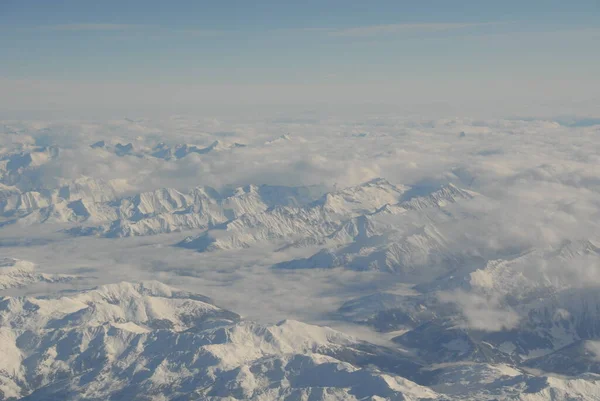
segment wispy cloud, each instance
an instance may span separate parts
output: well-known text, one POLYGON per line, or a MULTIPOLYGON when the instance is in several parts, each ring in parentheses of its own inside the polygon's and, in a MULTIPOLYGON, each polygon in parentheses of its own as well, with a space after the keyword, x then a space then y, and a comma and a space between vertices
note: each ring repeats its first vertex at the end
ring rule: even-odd
MULTIPOLYGON (((319 33, 334 37, 371 37, 387 35, 394 35, 437 32, 470 28, 499 24, 495 22, 484 22, 482 23, 431 23, 389 24, 373 25, 338 28, 318 27, 301 29, 301 31, 319 33)), ((152 29, 154 33, 159 32, 181 33, 192 36, 202 36, 209 37, 222 35, 226 31, 207 30, 190 28, 188 29, 166 29, 162 27, 139 24, 93 23, 71 23, 70 24, 44 25, 38 26, 33 29, 40 31, 69 32, 129 32, 152 29)))
POLYGON ((152 25, 134 24, 95 23, 74 23, 70 24, 50 25, 39 26, 33 29, 40 31, 65 32, 122 32, 120 33, 147 31, 152 32, 152 34, 182 34, 194 37, 212 37, 221 35, 223 31, 196 29, 169 29, 159 26, 152 25))
POLYGON ((225 31, 214 30, 192 29, 186 29, 182 30, 178 30, 173 32, 177 32, 194 37, 211 37, 224 35, 225 31))
POLYGON ((125 31, 137 29, 144 27, 143 25, 125 24, 101 23, 75 23, 71 24, 49 25, 40 27, 38 28, 44 30, 59 31, 125 31))
POLYGON ((313 28, 308 30, 325 33, 331 36, 344 37, 370 37, 374 36, 413 33, 419 33, 436 32, 477 27, 485 26, 497 23, 490 23, 487 22, 483 23, 422 23, 400 24, 389 24, 362 26, 343 28, 313 28))

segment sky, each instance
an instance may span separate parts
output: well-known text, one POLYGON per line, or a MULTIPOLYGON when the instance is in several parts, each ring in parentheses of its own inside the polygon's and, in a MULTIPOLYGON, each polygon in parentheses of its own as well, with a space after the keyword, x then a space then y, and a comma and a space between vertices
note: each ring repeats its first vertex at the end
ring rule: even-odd
POLYGON ((452 111, 477 112, 477 108, 505 110, 506 114, 533 114, 547 112, 559 115, 581 114, 590 117, 600 101, 600 52, 594 50, 600 42, 600 3, 593 1, 419 1, 259 1, 82 1, 0 0, 0 46, 3 56, 0 71, 1 106, 4 114, 49 111, 78 114, 81 110, 148 110, 187 111, 211 106, 236 107, 266 106, 419 105, 428 108, 453 106, 452 111))

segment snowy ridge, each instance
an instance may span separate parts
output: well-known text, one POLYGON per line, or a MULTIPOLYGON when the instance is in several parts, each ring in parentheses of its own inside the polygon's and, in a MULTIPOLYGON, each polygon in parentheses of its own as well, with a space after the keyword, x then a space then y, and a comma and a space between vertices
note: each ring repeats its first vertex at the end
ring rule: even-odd
POLYGON ((316 202, 317 205, 322 206, 323 210, 329 214, 344 216, 348 216, 373 212, 385 205, 397 203, 401 199, 403 194, 407 191, 407 187, 393 185, 388 181, 382 178, 377 178, 365 183, 355 186, 326 194, 323 198, 316 202))
POLYGON ((153 147, 151 153, 153 157, 169 160, 175 159, 176 160, 183 158, 193 153, 201 155, 216 151, 223 151, 232 149, 245 147, 246 145, 238 143, 235 143, 227 145, 218 140, 206 147, 199 147, 195 145, 185 144, 179 144, 172 146, 170 146, 164 143, 160 143, 153 147))
POLYGON ((334 234, 326 238, 307 241, 310 245, 323 245, 328 246, 311 257, 279 263, 276 267, 290 269, 346 267, 355 270, 372 270, 393 272, 405 276, 407 280, 414 281, 429 280, 446 272, 474 255, 456 253, 451 240, 435 224, 434 218, 443 223, 449 218, 445 215, 426 214, 421 217, 421 213, 432 213, 427 209, 441 210, 446 206, 464 200, 471 199, 479 194, 450 185, 429 195, 390 205, 386 204, 371 213, 351 220, 334 234), (405 223, 394 224, 394 216, 407 219, 405 223), (408 230, 404 226, 413 226, 423 222, 427 224, 408 230))
POLYGON ((250 185, 237 188, 222 195, 211 187, 198 187, 186 192, 165 188, 143 193, 108 204, 99 205, 105 211, 97 215, 92 212, 86 221, 100 221, 104 218, 105 223, 97 226, 82 226, 69 230, 72 235, 96 235, 108 237, 123 237, 149 235, 196 229, 205 229, 229 221, 245 214, 256 215, 276 205, 301 204, 308 202, 312 199, 308 188, 294 188, 250 185))
POLYGON ((287 110, 268 115, 172 116, 166 119, 122 119, 110 121, 4 121, 0 126, 0 243, 6 256, 19 255, 79 276, 55 275, 26 261, 7 259, 0 261, 0 401, 33 400, 183 401, 188 400, 284 400, 595 401, 600 399, 600 250, 597 121, 572 121, 581 127, 566 128, 564 121, 413 119, 382 111, 337 118, 324 109, 293 115, 287 110), (124 282, 83 289, 112 281, 114 276, 133 281, 159 277, 214 294, 217 299, 261 322, 246 320, 202 296, 152 281, 124 282), (199 254, 174 247, 184 230, 195 230, 179 245, 206 253, 199 254), (327 322, 342 331, 292 320, 301 317, 311 322, 327 322), (158 234, 153 238, 119 238, 158 234))
POLYGON ((406 333, 392 339, 396 343, 404 347, 412 349, 422 358, 430 364, 463 361, 488 363, 492 364, 505 363, 517 365, 520 360, 516 357, 507 354, 486 342, 477 340, 468 330, 456 327, 444 321, 429 321, 406 333))
MULTIPOLYGON (((208 298, 175 289, 157 282, 128 283, 124 282, 49 298, 0 298, 0 397, 4 399, 46 400, 51 399, 87 400, 102 398, 116 400, 215 400, 245 399, 258 401, 295 399, 340 400, 514 400, 514 394, 521 394, 523 400, 541 399, 554 401, 577 400, 587 400, 600 390, 600 381, 591 377, 566 379, 531 375, 519 369, 501 364, 439 364, 425 367, 409 354, 386 347, 373 345, 332 329, 289 320, 273 325, 264 325, 240 320, 236 314, 216 307, 208 298)), ((455 339, 439 346, 447 352, 463 350, 455 339)))
POLYGON ((522 302, 545 293, 554 293, 569 288, 572 284, 571 278, 561 273, 561 266, 565 264, 586 263, 592 263, 600 257, 600 248, 588 239, 581 241, 568 241, 555 248, 534 250, 516 258, 507 260, 496 260, 488 262, 485 268, 476 270, 470 274, 469 282, 472 289, 477 292, 507 296, 522 302), (540 268, 532 271, 531 266, 538 266, 540 268))
POLYGON ((44 327, 55 325, 65 328, 95 327, 99 325, 128 323, 128 327, 143 331, 153 328, 163 328, 175 331, 183 331, 192 327, 228 323, 239 320, 239 316, 231 312, 223 310, 213 305, 210 299, 173 289, 159 282, 130 283, 124 282, 99 287, 95 289, 79 292, 71 296, 64 295, 58 298, 16 298, 4 297, 0 316, 0 325, 22 330, 37 330, 44 327))
POLYGON ((600 382, 600 376, 590 375, 570 378, 549 376, 550 377, 540 377, 530 376, 519 370, 503 364, 493 365, 478 363, 468 363, 448 366, 433 371, 433 379, 432 388, 453 398, 472 401, 481 400, 542 401, 562 401, 578 400, 585 401, 597 399, 600 382))
POLYGON ((436 393, 399 376, 357 366, 378 363, 387 368, 414 370, 415 365, 401 356, 362 342, 339 332, 294 321, 285 321, 273 326, 264 326, 249 322, 239 322, 236 314, 215 307, 205 298, 176 290, 156 282, 135 283, 119 283, 54 299, 4 298, 0 301, 0 333, 4 358, 0 359, 0 395, 6 398, 27 396, 30 400, 51 398, 82 399, 99 396, 114 399, 193 399, 198 397, 215 400, 230 397, 263 400, 308 395, 324 400, 333 395, 346 399, 360 399, 367 395, 378 395, 387 399, 438 398, 436 393))
POLYGON ((549 372, 554 372, 560 374, 573 376, 588 373, 600 374, 600 359, 599 355, 600 347, 600 342, 589 340, 581 340, 572 343, 549 354, 544 356, 532 359, 526 362, 526 366, 549 372))
POLYGON ((69 275, 49 274, 41 273, 36 271, 36 265, 31 262, 9 258, 0 259, 0 291, 11 288, 21 287, 36 283, 44 283, 67 282, 76 278, 77 277, 69 275))
POLYGON ((374 236, 371 241, 351 243, 350 245, 334 249, 325 249, 306 259, 298 259, 278 264, 275 268, 300 269, 313 267, 326 268, 339 267, 343 266, 350 269, 359 271, 366 270, 384 271, 402 275, 406 280, 418 282, 438 276, 457 266, 463 259, 461 255, 454 254, 448 246, 446 238, 433 226, 426 226, 407 234, 374 236))
POLYGON ((384 234, 383 228, 379 221, 375 221, 368 215, 360 215, 360 216, 352 218, 343 223, 333 232, 325 236, 309 236, 285 245, 279 251, 291 248, 298 248, 316 246, 325 246, 332 247, 351 243, 357 241, 361 242, 368 241, 372 238, 384 234))
POLYGON ((360 235, 359 231, 365 230, 364 236, 373 231, 372 225, 363 219, 345 226, 345 221, 366 213, 373 212, 391 201, 397 201, 404 192, 403 188, 397 187, 382 179, 376 179, 363 184, 327 194, 317 201, 305 207, 276 207, 257 214, 247 213, 227 223, 221 228, 215 229, 199 236, 185 239, 180 246, 201 251, 247 248, 257 243, 286 241, 294 246, 313 245, 337 233, 344 241, 360 235))
POLYGON ((435 297, 426 297, 417 293, 399 294, 384 292, 378 292, 347 301, 336 311, 342 319, 359 324, 368 325, 381 332, 388 332, 413 329, 426 322, 437 320, 441 309, 435 297))
POLYGON ((205 147, 189 144, 182 143, 171 145, 161 142, 151 147, 134 145, 133 143, 108 143, 104 140, 100 140, 89 145, 92 149, 110 152, 120 157, 128 156, 145 157, 150 157, 167 160, 179 160, 191 154, 205 155, 214 152, 221 152, 238 148, 246 147, 246 144, 236 143, 227 144, 217 140, 205 147))
MULTIPOLYGON (((82 177, 53 190, 26 191, 22 192, 15 187, 8 187, 0 188, 0 214, 10 218, 25 218, 28 224, 46 222, 50 216, 55 216, 53 221, 58 222, 75 221, 89 217, 85 214, 93 215, 91 212, 80 212, 76 210, 66 210, 81 208, 77 203, 85 204, 87 208, 108 209, 103 203, 111 202, 117 197, 114 188, 106 182, 86 177, 82 177)), ((99 220, 103 220, 102 212, 98 211, 93 213, 99 220)))
POLYGON ((459 188, 452 184, 448 184, 440 189, 426 196, 415 197, 403 202, 398 205, 407 210, 420 210, 428 208, 436 207, 440 208, 459 201, 471 199, 478 195, 476 192, 471 191, 459 188))
MULTIPOLYGON (((20 192, 17 188, 4 187, 0 199, 0 211, 11 221, 29 225, 43 223, 84 223, 68 231, 75 235, 96 235, 108 237, 120 237, 149 235, 195 229, 206 229, 224 223, 225 235, 220 229, 195 239, 199 250, 244 248, 258 242, 287 240, 290 246, 303 246, 321 244, 339 245, 362 240, 365 235, 369 237, 382 233, 380 223, 370 222, 368 215, 382 216, 402 210, 422 210, 426 208, 439 208, 462 199, 469 199, 473 193, 450 186, 423 198, 412 198, 405 209, 406 202, 400 202, 407 188, 394 186, 384 179, 375 179, 360 185, 328 193, 318 200, 313 202, 311 188, 292 188, 249 185, 221 194, 209 187, 198 187, 186 192, 165 188, 140 193, 131 197, 116 199, 116 192, 109 184, 83 177, 56 190, 20 192), (366 230, 364 234, 359 234, 358 230, 366 230), (361 223, 370 225, 360 228, 361 223)), ((192 244, 191 238, 183 243, 188 245, 192 244)))
POLYGON ((289 134, 285 134, 273 139, 269 140, 265 142, 265 145, 270 145, 293 140, 293 137, 289 134))
POLYGON ((59 148, 55 146, 30 146, 26 144, 22 144, 22 149, 0 155, 0 183, 11 186, 18 184, 22 186, 28 186, 30 183, 24 175, 25 172, 30 171, 42 166, 52 160, 57 158, 60 152, 59 148))
POLYGON ((197 250, 201 252, 206 251, 247 248, 254 244, 262 242, 273 242, 288 239, 318 236, 325 236, 332 232, 340 223, 336 220, 330 221, 330 217, 319 208, 306 209, 285 207, 279 207, 257 214, 246 214, 232 221, 225 224, 223 229, 218 228, 194 238, 190 237, 178 244, 179 246, 197 250))

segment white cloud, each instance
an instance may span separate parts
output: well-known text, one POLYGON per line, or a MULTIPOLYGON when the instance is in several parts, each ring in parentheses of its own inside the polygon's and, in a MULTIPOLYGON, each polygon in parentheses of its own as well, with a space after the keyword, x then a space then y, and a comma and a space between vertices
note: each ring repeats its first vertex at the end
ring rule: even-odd
MULTIPOLYGON (((201 185, 217 186, 257 184, 349 186, 380 176, 399 184, 435 187, 448 182, 480 192, 486 198, 452 208, 453 213, 471 216, 440 229, 448 237, 448 249, 485 258, 511 255, 527 249, 556 247, 566 240, 592 239, 599 236, 600 191, 595 173, 597 127, 570 128, 548 121, 441 119, 398 117, 397 113, 330 114, 327 110, 301 114, 296 111, 254 115, 229 113, 163 118, 84 122, 6 121, 0 124, 3 152, 41 145, 57 144, 62 150, 57 158, 46 163, 43 168, 24 173, 30 183, 47 187, 84 175, 120 183, 128 194, 162 187, 189 188, 201 185), (149 156, 148 149, 161 141, 205 146, 216 140, 245 143, 248 147, 167 161, 149 156), (119 157, 109 151, 93 150, 88 145, 102 139, 110 144, 130 142, 145 155, 119 157), (287 133, 288 139, 264 144, 287 133)), ((43 235, 36 226, 20 232, 13 226, 3 231, 6 256, 24 258, 22 252, 53 274, 84 268, 94 269, 90 282, 105 282, 114 279, 156 278, 206 293, 232 309, 254 315, 321 319, 344 300, 393 285, 394 278, 380 273, 349 272, 338 269, 315 272, 273 273, 268 267, 288 257, 305 257, 311 254, 307 249, 274 254, 271 249, 257 249, 242 253, 201 255, 168 246, 188 234, 126 240, 66 239, 56 235, 56 227, 44 234, 49 243, 33 247, 10 245, 43 235), (277 291, 279 304, 272 305, 272 291, 277 291), (326 292, 328 303, 318 301, 326 292)), ((444 296, 462 309, 468 325, 489 330, 513 326, 520 316, 505 306, 501 294, 476 294, 464 292, 444 296)), ((531 264, 528 277, 542 276, 574 286, 600 282, 597 261, 583 256, 567 264, 531 264)))
POLYGON ((504 329, 512 329, 518 325, 520 318, 519 314, 506 305, 502 304, 500 299, 490 296, 483 296, 478 294, 465 292, 460 290, 453 292, 443 292, 439 294, 440 301, 454 303, 459 307, 466 320, 466 327, 473 329, 485 331, 498 331, 504 329))

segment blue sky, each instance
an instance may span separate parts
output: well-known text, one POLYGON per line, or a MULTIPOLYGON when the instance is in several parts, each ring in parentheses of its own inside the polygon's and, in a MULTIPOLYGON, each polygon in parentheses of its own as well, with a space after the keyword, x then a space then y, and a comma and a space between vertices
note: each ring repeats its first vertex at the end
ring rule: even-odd
MULTIPOLYGON (((506 85, 514 83, 516 88, 531 87, 525 96, 555 85, 557 90, 542 95, 544 99, 580 96, 585 101, 600 85, 600 52, 594 50, 600 42, 600 3, 596 1, 387 1, 203 1, 62 1, 0 0, 0 47, 3 52, 0 74, 1 85, 7 90, 17 91, 27 85, 17 103, 27 108, 27 98, 37 94, 65 107, 80 103, 77 98, 85 87, 93 93, 98 87, 116 87, 143 88, 149 96, 172 96, 183 91, 188 101, 208 102, 208 97, 199 93, 206 87, 240 91, 249 102, 255 94, 266 103, 298 98, 305 102, 320 98, 318 88, 340 88, 338 98, 322 92, 327 101, 343 101, 355 94, 373 103, 383 87, 382 104, 400 98, 410 103, 407 91, 420 92, 415 101, 422 102, 436 98, 447 101, 454 95, 474 100, 511 97, 506 85), (191 94, 190 87, 198 87, 196 94, 191 94)), ((236 101, 234 96, 222 96, 219 102, 236 101)), ((98 95, 105 98, 115 91, 104 91, 98 95)), ((35 107, 45 107, 39 100, 35 107)))

